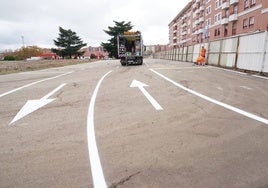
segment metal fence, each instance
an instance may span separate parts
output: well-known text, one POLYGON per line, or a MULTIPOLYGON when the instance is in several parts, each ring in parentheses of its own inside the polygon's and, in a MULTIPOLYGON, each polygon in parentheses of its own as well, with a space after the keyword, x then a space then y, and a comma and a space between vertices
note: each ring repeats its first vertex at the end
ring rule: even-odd
POLYGON ((213 65, 231 68, 238 69, 253 71, 264 73, 268 73, 268 31, 263 32, 253 33, 250 34, 237 36, 209 42, 186 47, 176 48, 171 50, 163 51, 158 52, 154 54, 154 58, 166 59, 170 60, 179 61, 194 62, 197 57, 198 57, 201 45, 204 45, 207 50, 207 58, 206 60, 208 64, 213 65))

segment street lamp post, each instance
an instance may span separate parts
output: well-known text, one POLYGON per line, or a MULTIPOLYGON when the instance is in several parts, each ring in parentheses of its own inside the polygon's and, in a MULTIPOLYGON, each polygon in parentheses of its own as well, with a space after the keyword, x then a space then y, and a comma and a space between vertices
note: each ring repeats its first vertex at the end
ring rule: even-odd
POLYGON ((22 40, 22 45, 24 48, 24 36, 21 36, 22 40))

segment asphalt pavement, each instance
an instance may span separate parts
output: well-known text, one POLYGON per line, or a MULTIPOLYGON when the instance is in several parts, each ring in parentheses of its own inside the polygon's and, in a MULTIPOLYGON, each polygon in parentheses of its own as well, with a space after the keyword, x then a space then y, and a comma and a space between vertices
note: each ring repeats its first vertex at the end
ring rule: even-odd
POLYGON ((22 188, 51 187, 55 188, 68 187, 107 187, 114 188, 125 187, 129 188, 196 187, 261 188, 268 187, 268 77, 260 77, 210 66, 194 66, 190 63, 155 59, 145 59, 143 66, 122 66, 118 60, 109 60, 50 69, 5 75, 0 75, 0 183, 3 188, 18 187, 22 188))

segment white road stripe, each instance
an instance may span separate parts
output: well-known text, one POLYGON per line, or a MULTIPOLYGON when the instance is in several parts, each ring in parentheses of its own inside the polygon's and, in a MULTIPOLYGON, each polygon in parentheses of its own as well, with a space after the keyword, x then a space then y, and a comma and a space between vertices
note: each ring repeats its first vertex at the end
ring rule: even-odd
POLYGON ((61 74, 57 76, 52 77, 37 81, 23 86, 10 91, 6 92, 2 94, 0 94, 0 98, 15 92, 20 90, 31 86, 42 82, 50 80, 61 77, 62 76, 63 76, 73 73, 73 70, 72 72, 68 72, 63 74, 61 74))
POLYGON ((105 77, 113 71, 110 71, 104 75, 99 81, 93 93, 89 106, 87 121, 87 130, 88 148, 89 156, 90 160, 92 177, 94 186, 96 188, 105 188, 107 187, 102 169, 96 142, 94 124, 94 109, 96 97, 101 84, 105 77))
POLYGON ((212 98, 206 96, 190 89, 183 86, 184 85, 179 84, 165 76, 156 71, 152 69, 149 69, 153 72, 166 80, 170 82, 176 86, 186 91, 195 95, 208 101, 223 107, 227 109, 231 110, 245 116, 255 120, 259 121, 263 123, 268 124, 268 120, 266 119, 253 114, 240 109, 224 103, 216 100, 212 98))
POLYGON ((146 91, 144 87, 147 87, 148 85, 139 81, 135 80, 133 80, 130 86, 131 87, 136 87, 140 89, 140 90, 143 94, 149 101, 153 106, 156 110, 163 110, 163 109, 157 101, 146 91))
POLYGON ((26 103, 20 110, 16 115, 12 121, 8 124, 10 125, 15 122, 33 112, 52 102, 57 99, 50 99, 48 98, 59 90, 67 84, 65 83, 63 84, 62 84, 52 91, 40 99, 36 100, 28 100, 26 103))
POLYGON ((247 73, 245 73, 237 71, 226 69, 213 66, 209 66, 211 67, 215 69, 216 69, 229 72, 235 73, 243 75, 247 75, 247 73))
POLYGON ((265 79, 267 79, 268 81, 268 77, 261 76, 255 75, 251 75, 254 77, 265 79))
POLYGON ((157 70, 171 70, 169 69, 174 70, 179 70, 194 69, 205 69, 206 68, 207 69, 212 67, 210 67, 204 66, 206 67, 202 66, 194 66, 192 67, 162 67, 164 68, 158 67, 152 69, 157 70))
POLYGON ((239 86, 242 88, 247 90, 251 90, 253 89, 247 86, 239 86))

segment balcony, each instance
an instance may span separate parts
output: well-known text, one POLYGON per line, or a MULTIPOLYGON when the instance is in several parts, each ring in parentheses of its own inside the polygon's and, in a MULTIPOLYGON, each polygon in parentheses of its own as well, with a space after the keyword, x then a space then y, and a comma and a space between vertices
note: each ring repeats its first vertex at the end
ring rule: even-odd
POLYGON ((196 34, 200 34, 203 33, 203 29, 198 29, 200 30, 197 30, 196 34))
POLYGON ((197 15, 194 13, 193 14, 193 19, 195 19, 197 15))
POLYGON ((235 13, 229 16, 229 22, 237 21, 238 19, 238 14, 235 13))
POLYGON ((234 5, 240 2, 238 1, 240 0, 230 0, 230 5, 234 5))
POLYGON ((204 17, 200 17, 198 21, 200 22, 198 23, 203 23, 204 21, 204 17))
POLYGON ((187 31, 184 31, 180 34, 183 35, 187 35, 187 31))
POLYGON ((222 25, 227 24, 228 24, 229 20, 229 18, 223 18, 221 21, 221 23, 222 25))
POLYGON ((227 9, 228 9, 230 5, 229 6, 229 2, 226 2, 222 4, 222 10, 227 9))
POLYGON ((199 24, 199 20, 195 20, 194 24, 197 25, 199 24))
POLYGON ((204 6, 202 4, 199 8, 199 10, 200 12, 205 10, 204 6))
POLYGON ((185 39, 183 39, 178 43, 182 44, 187 42, 187 40, 185 39))
POLYGON ((196 9, 196 11, 194 12, 197 16, 200 12, 199 9, 196 9))

